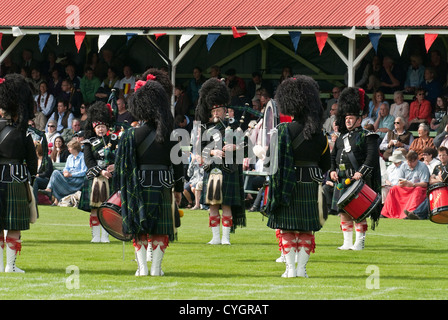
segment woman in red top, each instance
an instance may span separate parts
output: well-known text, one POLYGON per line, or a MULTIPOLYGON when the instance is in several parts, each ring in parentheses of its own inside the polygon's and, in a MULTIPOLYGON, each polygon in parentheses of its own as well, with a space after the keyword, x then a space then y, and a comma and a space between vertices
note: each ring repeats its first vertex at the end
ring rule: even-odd
POLYGON ((431 122, 432 114, 432 107, 429 101, 425 99, 425 89, 418 89, 416 95, 417 99, 413 101, 410 105, 409 120, 409 131, 416 131, 420 123, 425 122, 428 124, 431 122))

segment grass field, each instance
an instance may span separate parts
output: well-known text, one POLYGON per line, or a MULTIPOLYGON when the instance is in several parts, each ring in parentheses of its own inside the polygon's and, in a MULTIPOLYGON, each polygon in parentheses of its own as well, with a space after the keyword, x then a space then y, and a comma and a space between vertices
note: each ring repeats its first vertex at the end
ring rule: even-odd
POLYGON ((417 221, 382 219, 375 231, 368 231, 365 251, 340 251, 336 248, 343 243, 338 217, 331 216, 322 230, 316 234, 316 252, 312 254, 307 269, 309 279, 300 278, 286 279, 280 277, 284 270, 284 264, 274 262, 279 253, 274 231, 266 227, 266 219, 258 213, 247 213, 248 218, 247 227, 239 229, 231 237, 232 246, 217 246, 205 245, 211 238, 206 211, 185 211, 177 241, 170 244, 162 265, 165 277, 135 277, 136 264, 132 244, 121 242, 111 237, 111 244, 91 244, 87 213, 73 208, 40 207, 40 217, 31 229, 22 233, 23 246, 21 255, 17 259, 17 266, 25 270, 25 274, 0 273, 0 300, 119 300, 123 299, 174 300, 283 300, 287 299, 308 300, 445 300, 448 296, 448 225, 439 225, 426 221, 417 221))

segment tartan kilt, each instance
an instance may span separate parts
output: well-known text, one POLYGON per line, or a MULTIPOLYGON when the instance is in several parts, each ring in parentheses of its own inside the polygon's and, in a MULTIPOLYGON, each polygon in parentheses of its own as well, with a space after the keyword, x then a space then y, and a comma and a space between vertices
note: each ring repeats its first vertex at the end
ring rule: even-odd
MULTIPOLYGON (((148 218, 151 217, 155 218, 155 222, 151 229, 145 225, 144 220, 137 228, 141 230, 140 233, 154 234, 169 235, 170 240, 174 240, 176 232, 175 229, 175 217, 173 217, 172 206, 172 189, 164 187, 142 187, 142 191, 141 195, 144 203, 144 210, 148 218)), ((130 234, 135 233, 135 226, 128 226, 124 222, 123 228, 124 232, 130 234)), ((134 221, 134 219, 130 219, 130 221, 134 221)))
MULTIPOLYGON (((78 209, 88 212, 90 212, 91 211, 90 200, 92 188, 93 179, 89 179, 85 176, 83 186, 81 189, 81 194, 80 199, 78 205, 78 209)), ((114 184, 113 177, 109 180, 109 197, 113 195, 116 192, 112 189, 114 188, 114 184)), ((92 208, 95 209, 97 208, 92 208)))
MULTIPOLYGON (((233 172, 229 172, 221 169, 223 178, 222 185, 222 205, 235 206, 244 206, 244 200, 243 175, 239 168, 233 172)), ((201 194, 200 204, 207 204, 206 196, 207 192, 207 186, 210 175, 210 171, 208 172, 204 172, 203 181, 203 186, 201 194)))
POLYGON ((29 207, 27 186, 25 184, 26 182, 18 182, 6 183, 0 182, 0 228, 7 230, 28 230, 30 227, 30 211, 29 207))
POLYGON ((301 231, 319 231, 322 227, 320 223, 319 216, 318 191, 318 183, 314 182, 296 182, 294 185, 294 190, 292 191, 291 198, 289 205, 282 205, 276 208, 269 216, 267 226, 274 229, 301 231))

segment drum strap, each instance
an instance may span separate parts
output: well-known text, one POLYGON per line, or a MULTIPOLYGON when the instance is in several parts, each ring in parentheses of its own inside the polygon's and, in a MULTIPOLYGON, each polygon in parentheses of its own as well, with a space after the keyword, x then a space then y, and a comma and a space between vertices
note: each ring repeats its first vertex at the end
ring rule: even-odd
POLYGON ((153 129, 150 133, 140 145, 139 144, 138 151, 138 155, 141 156, 145 153, 147 149, 151 146, 155 139, 156 131, 154 130, 153 129))
POLYGON ((293 140, 292 145, 293 149, 295 150, 303 143, 304 139, 305 141, 303 131, 293 140))
POLYGON ((355 170, 355 171, 358 170, 359 166, 357 161, 351 149, 350 143, 349 140, 349 136, 348 134, 343 137, 344 146, 344 150, 348 157, 351 163, 351 164, 355 170))

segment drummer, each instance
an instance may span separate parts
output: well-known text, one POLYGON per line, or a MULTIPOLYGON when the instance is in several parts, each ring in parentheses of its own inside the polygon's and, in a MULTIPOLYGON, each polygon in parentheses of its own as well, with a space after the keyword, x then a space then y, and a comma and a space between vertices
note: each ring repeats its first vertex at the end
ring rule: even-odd
MULTIPOLYGON (((350 87, 343 90, 338 101, 338 110, 336 122, 341 133, 337 139, 331 154, 331 161, 330 178, 336 182, 335 187, 340 189, 349 178, 352 183, 352 181, 361 179, 377 193, 381 193, 381 182, 377 139, 378 141, 378 135, 361 127, 362 117, 367 111, 367 98, 363 89, 350 87)), ((340 211, 340 224, 343 234, 344 243, 337 249, 344 250, 361 250, 364 248, 366 232, 368 228, 366 219, 355 223, 353 217, 344 212, 340 211), (356 233, 356 239, 353 245, 353 230, 354 226, 356 233)), ((373 229, 379 217, 379 210, 374 210, 370 217, 376 222, 373 225, 373 229)), ((338 201, 338 196, 341 197, 341 192, 334 192, 334 197, 333 201, 338 201)))

